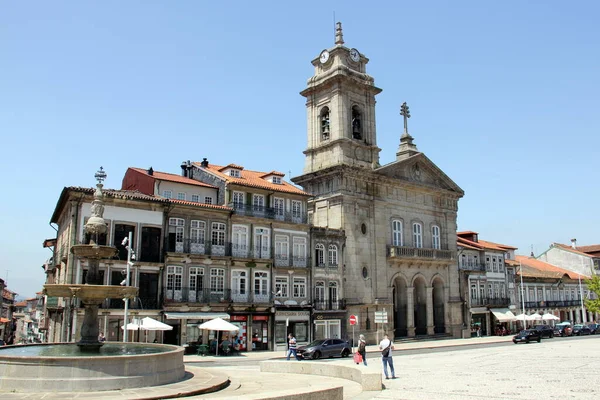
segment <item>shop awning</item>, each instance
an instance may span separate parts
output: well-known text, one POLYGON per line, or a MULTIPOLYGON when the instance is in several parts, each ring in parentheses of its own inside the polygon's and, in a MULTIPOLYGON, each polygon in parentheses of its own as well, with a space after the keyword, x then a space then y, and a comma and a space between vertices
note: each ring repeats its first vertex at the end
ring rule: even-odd
POLYGON ((215 318, 219 318, 229 320, 230 318, 229 314, 225 313, 198 312, 166 312, 165 315, 167 319, 183 319, 206 320, 210 320, 215 318))
POLYGON ((499 322, 506 322, 515 321, 516 319, 515 315, 507 308, 501 308, 497 309, 490 309, 490 310, 494 315, 499 322))

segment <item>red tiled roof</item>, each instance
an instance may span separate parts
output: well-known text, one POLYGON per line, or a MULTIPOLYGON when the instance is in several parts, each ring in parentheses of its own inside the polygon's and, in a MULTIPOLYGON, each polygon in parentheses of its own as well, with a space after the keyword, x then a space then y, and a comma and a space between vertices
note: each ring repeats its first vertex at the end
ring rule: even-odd
POLYGON ((285 175, 286 174, 276 171, 273 170, 273 171, 264 174, 260 177, 274 176, 277 176, 284 177, 285 175))
MULTIPOLYGON (((156 171, 153 171, 152 177, 159 180, 174 182, 178 183, 187 184, 205 187, 211 188, 215 188, 217 187, 193 179, 174 174, 156 171)), ((150 176, 145 169, 130 167, 133 170, 139 173, 150 176)))
MULTIPOLYGON (((242 170, 245 168, 242 166, 231 163, 226 166, 220 167, 219 171, 223 171, 223 170, 231 168, 236 169, 242 170)), ((210 168, 210 165, 209 166, 210 168)))
MULTIPOLYGON (((563 269, 553 265, 534 258, 520 255, 516 255, 515 260, 516 262, 523 266, 523 277, 532 277, 555 278, 560 278, 566 275, 571 279, 575 280, 580 278, 583 279, 589 279, 588 276, 578 274, 578 273, 563 269)), ((517 271, 517 274, 520 274, 520 267, 517 271)))
POLYGON ((459 235, 467 235, 476 234, 478 232, 466 231, 464 232, 457 232, 457 241, 458 245, 463 246, 470 246, 476 249, 486 249, 500 251, 512 250, 516 250, 518 248, 510 246, 479 239, 476 243, 459 235))
POLYGON ((232 211, 234 210, 230 207, 220 205, 208 204, 197 202, 173 199, 169 199, 169 202, 172 203, 178 204, 195 206, 203 208, 217 209, 222 210, 232 211))
POLYGON ((27 301, 21 301, 14 304, 17 307, 26 307, 27 305, 27 301))
MULTIPOLYGON (((265 174, 265 172, 246 170, 241 170, 239 178, 233 177, 223 173, 222 171, 234 164, 230 164, 226 167, 211 165, 202 168, 201 163, 195 162, 194 165, 198 167, 206 170, 223 179, 228 183, 237 185, 257 188, 279 192, 291 193, 305 196, 309 196, 311 195, 283 180, 281 184, 275 184, 267 181, 262 178, 265 174)), ((243 167, 236 166, 235 168, 242 169, 243 167)))
POLYGON ((578 250, 585 253, 593 253, 600 252, 600 244, 596 244, 598 245, 579 246, 577 246, 577 250, 578 250))
POLYGON ((590 255, 580 250, 580 247, 577 247, 575 250, 572 246, 564 244, 558 243, 553 243, 554 246, 559 247, 581 255, 587 256, 589 257, 590 255))

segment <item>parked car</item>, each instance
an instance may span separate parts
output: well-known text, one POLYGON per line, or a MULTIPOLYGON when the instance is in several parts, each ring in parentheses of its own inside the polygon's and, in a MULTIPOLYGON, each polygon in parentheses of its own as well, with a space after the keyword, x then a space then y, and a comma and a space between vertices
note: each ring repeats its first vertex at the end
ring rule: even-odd
POLYGON ((532 341, 537 341, 539 344, 541 341, 541 331, 539 331, 535 329, 526 329, 528 330, 523 330, 513 337, 513 341, 515 344, 523 342, 525 343, 529 343, 532 341))
POLYGON ((298 356, 304 358, 310 358, 314 360, 321 358, 332 357, 346 357, 352 352, 348 341, 344 341, 340 339, 322 339, 320 340, 316 340, 305 346, 299 346, 297 349, 298 356))
POLYGON ((590 328, 586 325, 580 324, 574 325, 574 326, 571 334, 578 336, 585 335, 589 335, 592 333, 591 332, 590 328))
POLYGON ((551 326, 547 325, 537 325, 532 329, 534 329, 540 332, 542 338, 546 337, 549 338, 553 338, 554 336, 554 330, 551 326))
POLYGON ((596 333, 600 334, 600 329, 599 331, 600 325, 600 324, 592 323, 593 324, 588 324, 589 329, 590 327, 591 334, 596 334, 596 333))
POLYGON ((573 335, 572 334, 572 328, 570 324, 571 323, 560 323, 555 326, 554 331, 554 335, 557 336, 565 337, 573 335))

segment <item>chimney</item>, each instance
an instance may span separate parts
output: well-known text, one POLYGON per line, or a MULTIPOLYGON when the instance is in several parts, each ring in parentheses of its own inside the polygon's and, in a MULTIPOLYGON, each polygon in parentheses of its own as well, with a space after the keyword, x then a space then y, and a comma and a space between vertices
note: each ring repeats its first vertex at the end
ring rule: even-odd
POLYGON ((193 178, 193 166, 190 160, 188 160, 187 163, 186 167, 187 169, 187 174, 188 178, 193 178))
POLYGON ((148 175, 152 176, 154 171, 153 172, 153 168, 151 166, 147 171, 148 175))
POLYGON ((574 238, 572 239, 571 240, 571 245, 573 249, 577 249, 576 242, 578 241, 574 238))
POLYGON ((181 165, 182 172, 181 173, 183 177, 187 177, 187 164, 184 160, 181 165))
POLYGON ((203 162, 202 160, 201 165, 203 168, 207 168, 209 164, 208 160, 206 159, 208 158, 203 158, 203 162))

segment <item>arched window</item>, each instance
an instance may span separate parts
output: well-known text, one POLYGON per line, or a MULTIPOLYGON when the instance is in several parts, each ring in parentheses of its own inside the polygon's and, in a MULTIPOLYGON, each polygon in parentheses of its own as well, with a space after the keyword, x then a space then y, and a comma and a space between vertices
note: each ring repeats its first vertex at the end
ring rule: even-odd
POLYGON ((325 249, 323 244, 317 244, 315 250, 315 256, 316 266, 320 267, 324 267, 325 266, 324 259, 324 251, 325 249))
POLYGON ((393 220, 392 223, 392 245, 395 246, 403 246, 403 225, 401 220, 393 220))
POLYGON ((439 226, 435 225, 433 226, 432 227, 432 248, 436 249, 440 249, 441 248, 440 239, 440 230, 439 226))
POLYGON ((362 140, 362 116, 360 111, 358 107, 353 105, 352 110, 352 137, 353 139, 362 140))
POLYGON ((328 107, 324 107, 321 111, 320 116, 320 122, 321 134, 322 140, 328 140, 330 136, 330 114, 329 109, 328 107))
POLYGON ((419 223, 413 223, 413 244, 415 248, 421 248, 423 247, 422 236, 422 225, 419 223))
POLYGON ((331 266, 337 266, 338 264, 338 257, 337 246, 335 245, 329 245, 328 250, 328 264, 331 266))

